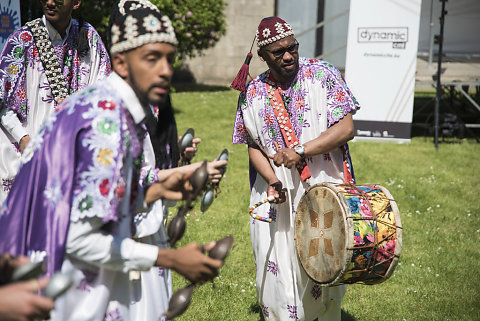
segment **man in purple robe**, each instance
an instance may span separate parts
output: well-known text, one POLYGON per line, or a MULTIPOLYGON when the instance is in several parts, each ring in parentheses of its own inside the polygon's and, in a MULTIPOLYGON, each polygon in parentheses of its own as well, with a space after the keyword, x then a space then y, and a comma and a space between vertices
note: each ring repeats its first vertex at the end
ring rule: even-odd
MULTIPOLYGON (((0 252, 27 255, 33 262, 47 258, 47 270, 49 274, 59 270, 72 276, 76 285, 74 297, 67 295, 56 301, 55 318, 61 320, 136 320, 139 316, 129 308, 139 291, 131 281, 142 271, 158 266, 172 269, 193 282, 205 281, 214 277, 222 263, 203 254, 199 244, 193 243, 178 249, 167 249, 135 241, 133 218, 135 212, 161 198, 178 199, 182 198, 183 175, 173 174, 165 182, 158 182, 144 188, 138 184, 143 152, 143 143, 146 133, 144 123, 153 117, 148 104, 161 105, 168 95, 177 41, 170 20, 147 0, 121 0, 112 13, 110 32, 110 50, 114 72, 108 78, 85 90, 71 96, 61 104, 60 111, 51 115, 37 135, 33 137, 22 156, 21 167, 7 199, 0 209, 0 252)), ((212 242, 205 247, 207 251, 214 246, 212 242)))

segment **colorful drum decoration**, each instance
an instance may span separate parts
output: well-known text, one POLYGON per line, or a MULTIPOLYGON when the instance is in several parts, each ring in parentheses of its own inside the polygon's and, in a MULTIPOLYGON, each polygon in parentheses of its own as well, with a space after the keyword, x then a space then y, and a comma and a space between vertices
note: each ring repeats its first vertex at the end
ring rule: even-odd
POLYGON ((402 229, 397 204, 387 189, 379 185, 349 185, 322 183, 313 186, 303 195, 297 208, 295 220, 295 236, 297 252, 302 265, 309 277, 321 285, 326 286, 355 283, 359 282, 370 285, 382 282, 391 276, 397 264, 401 252, 402 240, 402 229))

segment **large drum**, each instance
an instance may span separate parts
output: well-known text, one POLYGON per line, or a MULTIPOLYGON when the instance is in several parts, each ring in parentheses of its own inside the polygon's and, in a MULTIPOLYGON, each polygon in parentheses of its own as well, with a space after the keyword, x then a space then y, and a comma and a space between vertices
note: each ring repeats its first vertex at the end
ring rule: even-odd
POLYGON ((387 189, 379 185, 347 185, 324 183, 312 186, 302 197, 297 208, 295 220, 295 236, 297 252, 302 265, 309 276, 320 285, 327 286, 361 282, 365 284, 374 284, 382 282, 391 276, 397 264, 401 252, 402 240, 402 230, 398 208, 396 203, 387 189))

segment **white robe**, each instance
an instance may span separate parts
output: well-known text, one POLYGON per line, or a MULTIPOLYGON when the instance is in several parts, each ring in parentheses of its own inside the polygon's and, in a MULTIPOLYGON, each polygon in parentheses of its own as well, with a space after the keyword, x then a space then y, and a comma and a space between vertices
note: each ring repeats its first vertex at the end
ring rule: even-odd
MULTIPOLYGON (((301 179, 296 169, 285 169, 286 174, 270 160, 271 166, 284 187, 288 187, 291 198, 292 213, 289 207, 289 200, 279 205, 267 203, 256 208, 254 214, 263 217, 275 217, 271 224, 250 218, 250 227, 252 244, 256 265, 256 284, 258 299, 266 320, 340 320, 341 312, 341 301, 346 290, 346 285, 327 288, 315 284, 306 274, 299 261, 294 240, 294 225, 296 207, 305 191, 306 185, 301 179)), ((358 107, 338 71, 332 66, 318 61, 301 58, 297 79, 286 92, 286 96, 290 98, 288 108, 293 127, 301 144, 316 138, 349 112, 354 112, 358 107)), ((266 154, 275 154, 275 143, 284 144, 278 125, 273 115, 273 110, 268 101, 264 79, 264 73, 251 82, 240 97, 233 137, 233 143, 245 143, 258 145, 266 154)), ((322 182, 343 183, 343 151, 339 147, 332 152, 306 158, 312 176, 309 181, 311 185, 322 182)), ((267 183, 260 174, 256 173, 251 191, 250 206, 267 198, 267 183)))
MULTIPOLYGON (((0 120, 0 204, 6 199, 11 185, 18 170, 21 155, 18 149, 18 145, 22 137, 26 135, 34 136, 48 116, 56 109, 57 105, 53 98, 45 72, 30 31, 27 27, 22 27, 9 37, 0 57, 0 99, 4 100, 5 107, 0 106, 0 120), (28 106, 28 112, 21 111, 25 119, 21 122, 14 108, 20 108, 21 104, 28 106), (23 55, 19 56, 11 53, 22 48, 23 55), (4 90, 7 82, 11 83, 10 91, 4 90)), ((80 57, 76 50, 72 50, 75 35, 72 30, 72 24, 79 25, 72 19, 67 29, 64 39, 43 16, 43 21, 46 26, 49 37, 56 53, 63 52, 63 59, 71 52, 75 52, 70 63, 74 65, 72 71, 70 89, 76 91, 93 84, 97 81, 106 77, 110 71, 110 62, 105 48, 100 38, 93 27, 88 26, 90 51, 87 55, 80 57)), ((65 77, 67 77, 67 68, 63 61, 59 63, 65 77)))

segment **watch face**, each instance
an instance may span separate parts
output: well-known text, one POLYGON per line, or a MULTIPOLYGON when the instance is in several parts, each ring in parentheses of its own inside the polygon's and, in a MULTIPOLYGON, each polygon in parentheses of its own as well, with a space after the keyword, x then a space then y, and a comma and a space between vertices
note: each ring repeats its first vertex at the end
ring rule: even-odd
POLYGON ((301 145, 299 145, 295 147, 294 150, 296 153, 303 157, 304 155, 304 147, 301 145))

